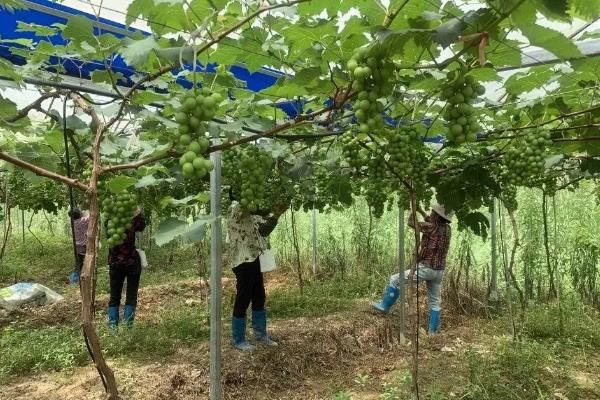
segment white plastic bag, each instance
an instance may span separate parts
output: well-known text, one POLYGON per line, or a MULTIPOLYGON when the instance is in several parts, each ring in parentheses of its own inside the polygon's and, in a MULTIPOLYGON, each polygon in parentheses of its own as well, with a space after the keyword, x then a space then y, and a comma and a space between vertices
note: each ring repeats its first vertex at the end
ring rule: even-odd
POLYGON ((146 255, 144 250, 142 249, 136 249, 139 255, 141 263, 141 267, 143 268, 147 268, 148 267, 148 263, 146 255))
POLYGON ((267 249, 260 255, 259 260, 260 264, 261 272, 269 272, 275 270, 277 267, 274 254, 272 250, 268 249, 267 249))
POLYGON ((40 284, 34 283, 18 283, 6 288, 0 289, 0 307, 4 308, 11 311, 26 305, 46 305, 55 303, 64 299, 61 295, 40 284))

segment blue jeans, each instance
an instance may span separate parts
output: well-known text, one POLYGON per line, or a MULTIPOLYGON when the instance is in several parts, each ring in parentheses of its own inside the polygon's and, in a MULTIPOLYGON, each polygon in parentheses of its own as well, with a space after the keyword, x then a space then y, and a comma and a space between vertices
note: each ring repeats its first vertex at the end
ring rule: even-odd
MULTIPOLYGON (((428 291, 428 302, 430 310, 439 311, 441 308, 441 295, 442 281, 444 273, 444 270, 436 270, 426 266, 419 265, 413 277, 413 282, 417 282, 417 276, 419 282, 424 281, 426 282, 428 291)), ((400 290, 404 290, 400 281, 400 274, 393 274, 390 279, 390 284, 400 290)), ((409 279, 410 270, 406 270, 404 274, 405 282, 409 279)))

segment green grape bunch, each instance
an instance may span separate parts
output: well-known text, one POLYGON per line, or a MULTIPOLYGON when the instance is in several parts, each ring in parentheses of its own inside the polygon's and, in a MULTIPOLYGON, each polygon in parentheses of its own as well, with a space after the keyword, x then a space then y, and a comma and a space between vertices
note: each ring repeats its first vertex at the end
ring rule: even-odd
POLYGON ((517 189, 515 185, 506 184, 508 185, 503 185, 499 197, 501 201, 506 208, 510 212, 514 211, 518 208, 517 195, 517 189))
POLYGON ((239 200, 240 205, 242 209, 248 212, 253 213, 260 209, 264 209, 268 207, 269 203, 267 187, 267 183, 272 174, 274 163, 272 157, 265 151, 254 145, 250 145, 234 150, 228 151, 224 157, 223 171, 225 176, 231 178, 230 182, 232 187, 232 191, 239 200))
POLYGON ((117 246, 123 243, 127 236, 127 231, 131 225, 132 219, 137 208, 138 201, 136 196, 133 192, 123 191, 117 194, 110 194, 103 197, 101 204, 101 208, 105 218, 108 238, 107 243, 109 247, 117 246))
POLYGON ((389 159, 388 163, 395 175, 410 178, 417 189, 424 189, 426 186, 427 172, 427 168, 429 161, 425 145, 423 143, 418 131, 411 127, 398 127, 389 138, 386 151, 389 155, 389 159))
POLYGON ((507 151, 504 158, 505 170, 505 178, 508 183, 515 186, 520 186, 533 187, 545 173, 545 159, 546 147, 552 145, 551 134, 549 131, 542 131, 532 130, 514 141, 511 146, 507 151))
POLYGON ((206 135, 206 122, 212 120, 216 113, 219 104, 222 100, 221 94, 215 92, 211 94, 207 87, 200 91, 192 90, 183 98, 181 105, 176 111, 174 118, 178 125, 178 129, 175 139, 177 146, 183 153, 179 161, 184 176, 191 178, 204 178, 214 167, 212 161, 204 158, 203 156, 211 145, 206 135))
POLYGON ((376 57, 369 55, 369 48, 359 48, 354 53, 353 57, 348 61, 347 66, 350 76, 353 80, 352 87, 357 93, 357 100, 354 106, 356 119, 359 125, 358 129, 362 133, 366 134, 380 130, 385 126, 383 117, 384 105, 379 99, 389 95, 393 89, 393 82, 395 66, 392 60, 386 57, 376 57))
POLYGON ((379 180, 372 180, 368 179, 363 185, 363 194, 368 205, 371 209, 374 217, 377 218, 381 218, 385 210, 385 206, 388 199, 388 186, 387 182, 379 180))
POLYGON ((362 165, 361 156, 361 151, 362 149, 358 143, 358 139, 354 137, 350 132, 341 136, 340 140, 342 144, 342 156, 349 166, 358 169, 360 169, 362 165))
MULTIPOLYGON (((105 180, 104 180, 102 175, 98 177, 97 187, 98 197, 102 198, 104 194, 106 189, 105 184, 105 180)), ((85 182, 89 182, 91 180, 92 172, 92 166, 88 165, 82 172, 81 174, 82 178, 85 182)))
POLYGON ((481 129, 472 104, 477 97, 485 93, 484 87, 476 81, 474 77, 470 75, 465 75, 466 71, 464 68, 458 71, 450 71, 447 76, 447 81, 442 90, 441 98, 448 102, 447 108, 444 114, 444 118, 448 123, 447 140, 453 143, 460 144, 466 142, 473 142, 477 139, 476 134, 481 129))

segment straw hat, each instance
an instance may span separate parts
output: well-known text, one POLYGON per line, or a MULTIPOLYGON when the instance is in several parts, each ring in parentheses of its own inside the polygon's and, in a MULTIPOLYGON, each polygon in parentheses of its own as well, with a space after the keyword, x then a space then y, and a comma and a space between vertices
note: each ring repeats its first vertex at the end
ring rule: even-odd
POLYGON ((443 218, 450 222, 451 222, 454 215, 454 212, 449 210, 450 211, 446 211, 444 206, 439 204, 435 204, 432 208, 433 211, 443 218))

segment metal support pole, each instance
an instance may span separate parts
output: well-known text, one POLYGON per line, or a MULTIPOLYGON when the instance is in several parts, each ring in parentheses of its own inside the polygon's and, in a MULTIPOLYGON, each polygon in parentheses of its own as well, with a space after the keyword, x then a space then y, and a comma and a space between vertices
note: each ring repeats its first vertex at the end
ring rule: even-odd
MULTIPOLYGON (((220 400, 222 396, 221 373, 221 354, 222 332, 222 289, 221 285, 222 271, 221 259, 222 251, 221 201, 221 151, 211 153, 211 159, 214 164, 214 168, 210 176, 210 193, 211 215, 214 219, 212 223, 211 240, 210 303, 210 377, 209 400, 220 400)), ((215 139, 213 144, 218 144, 221 140, 215 139)))
POLYGON ((497 284, 497 222, 497 201, 494 197, 492 205, 491 222, 491 256, 490 291, 490 300, 495 301, 498 299, 497 284))
POLYGON ((404 270, 405 272, 405 232, 404 209, 401 205, 398 208, 399 213, 398 222, 398 263, 400 288, 399 309, 400 331, 400 341, 403 345, 406 341, 406 325, 405 320, 406 298, 405 294, 406 292, 404 270))
POLYGON ((313 206, 312 213, 312 262, 313 274, 316 275, 317 271, 317 213, 315 208, 313 206))
POLYGON ((21 214, 22 230, 22 241, 24 245, 25 243, 25 221, 24 210, 21 210, 21 214))

